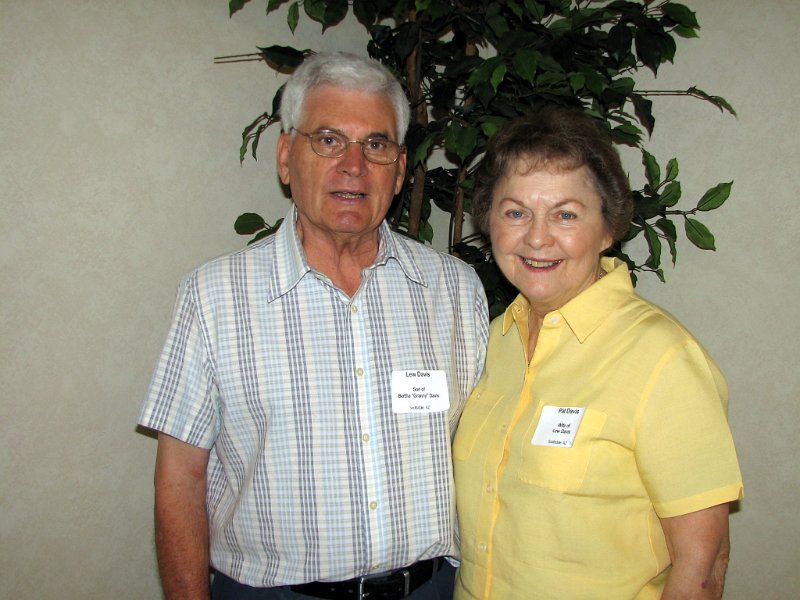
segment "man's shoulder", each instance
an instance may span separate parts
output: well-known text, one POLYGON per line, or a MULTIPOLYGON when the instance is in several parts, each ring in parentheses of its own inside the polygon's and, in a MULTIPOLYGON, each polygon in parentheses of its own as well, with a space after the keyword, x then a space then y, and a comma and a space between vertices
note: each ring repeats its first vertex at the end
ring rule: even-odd
POLYGON ((251 270, 268 268, 272 263, 272 258, 275 252, 275 234, 271 234, 243 248, 213 258, 195 268, 184 277, 184 281, 213 281, 228 280, 233 269, 244 269, 251 270))

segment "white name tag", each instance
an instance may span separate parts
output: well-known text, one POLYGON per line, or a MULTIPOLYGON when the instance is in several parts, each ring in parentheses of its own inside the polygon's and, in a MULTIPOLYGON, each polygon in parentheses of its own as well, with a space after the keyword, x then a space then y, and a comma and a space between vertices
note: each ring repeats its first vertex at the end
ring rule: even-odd
POLYGON ((449 409, 449 396, 446 375, 443 370, 408 370, 404 371, 393 371, 391 384, 392 404, 393 412, 398 413, 423 412, 441 412, 449 409))
POLYGON ((583 407, 566 407, 544 406, 540 418, 532 439, 532 445, 538 445, 562 447, 568 448, 572 447, 585 411, 583 407))

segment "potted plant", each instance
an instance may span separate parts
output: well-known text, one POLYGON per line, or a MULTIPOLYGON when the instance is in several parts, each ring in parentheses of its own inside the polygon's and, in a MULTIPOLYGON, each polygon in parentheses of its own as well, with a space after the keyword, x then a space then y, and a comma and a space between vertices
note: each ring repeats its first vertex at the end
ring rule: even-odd
MULTIPOLYGON (((404 84, 412 105, 412 123, 405 141, 409 156, 406 184, 387 216, 392 228, 429 243, 435 234, 429 220, 432 203, 450 214, 447 248, 476 267, 486 289, 492 317, 500 313, 515 294, 492 262, 489 244, 479 233, 464 234, 463 225, 470 210, 471 176, 490 136, 507 120, 549 103, 582 108, 600 122, 615 143, 640 148, 646 184, 634 191, 635 215, 625 242, 642 235, 649 251, 645 260, 635 261, 620 244, 611 251, 628 264, 634 274, 647 271, 664 280, 662 264, 666 244, 673 267, 677 259, 678 221, 690 243, 704 250, 715 250, 714 237, 696 213, 719 208, 729 196, 732 182, 715 184, 690 209, 677 208, 681 195, 678 160, 672 157, 663 168, 645 146, 656 124, 651 97, 659 95, 678 95, 703 100, 732 115, 736 112, 726 100, 693 87, 683 90, 640 90, 634 75, 644 68, 656 74, 661 66, 675 59, 677 40, 697 37, 699 26, 694 13, 685 5, 670 1, 584 0, 313 0, 268 0, 267 16, 288 1, 287 26, 294 31, 302 14, 321 24, 323 35, 343 20, 350 9, 369 35, 366 52, 389 67, 404 84)), ((256 53, 218 58, 218 62, 257 60, 289 73, 313 50, 272 45, 258 48, 256 53)), ((271 108, 245 128, 240 153, 242 161, 248 152, 256 159, 260 133, 278 120, 280 89, 273 99, 271 108)), ((255 213, 245 213, 235 223, 237 231, 258 238, 276 229, 255 213)), ((250 0, 229 0, 231 17, 250 0)))

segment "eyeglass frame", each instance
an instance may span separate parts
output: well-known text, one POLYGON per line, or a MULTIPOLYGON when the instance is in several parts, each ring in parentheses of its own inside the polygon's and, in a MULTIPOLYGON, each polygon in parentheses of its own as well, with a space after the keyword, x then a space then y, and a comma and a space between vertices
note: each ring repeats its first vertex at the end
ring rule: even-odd
POLYGON ((362 140, 349 140, 343 132, 331 129, 319 129, 309 133, 303 132, 293 126, 289 129, 307 138, 308 138, 312 150, 315 154, 324 158, 339 158, 345 155, 351 143, 361 144, 362 156, 369 162, 380 165, 388 165, 396 163, 402 153, 406 148, 405 144, 400 144, 386 137, 378 136, 374 136, 368 137, 362 140), (397 155, 391 162, 378 162, 370 158, 367 154, 365 144, 371 141, 378 141, 392 145, 397 146, 397 155), (345 143, 340 153, 335 155, 321 154, 315 147, 313 136, 326 133, 335 135, 344 139, 345 143))

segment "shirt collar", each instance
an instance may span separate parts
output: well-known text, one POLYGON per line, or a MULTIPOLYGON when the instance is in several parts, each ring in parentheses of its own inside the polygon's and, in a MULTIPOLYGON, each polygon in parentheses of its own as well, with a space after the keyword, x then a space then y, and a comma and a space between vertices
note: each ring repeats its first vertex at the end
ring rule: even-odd
MULTIPOLYGON (((270 302, 292 290, 305 275, 314 271, 308 263, 297 230, 297 207, 293 204, 275 235, 274 242, 275 250, 270 271, 268 299, 270 302)), ((416 264, 408 244, 417 243, 410 240, 406 241, 399 236, 394 235, 384 220, 379 227, 379 247, 376 259, 370 269, 385 266, 391 259, 396 261, 407 278, 423 286, 427 286, 420 270, 416 264)))
MULTIPOLYGON (((633 287, 626 264, 617 258, 602 257, 600 266, 608 273, 555 312, 560 313, 578 340, 582 343, 609 317, 614 310, 633 294, 633 287)), ((529 304, 522 294, 519 294, 503 314, 502 334, 506 334, 515 322, 520 327, 523 321, 527 325, 529 304)))

